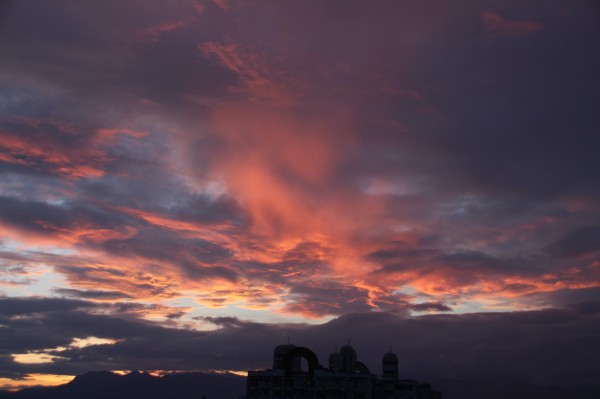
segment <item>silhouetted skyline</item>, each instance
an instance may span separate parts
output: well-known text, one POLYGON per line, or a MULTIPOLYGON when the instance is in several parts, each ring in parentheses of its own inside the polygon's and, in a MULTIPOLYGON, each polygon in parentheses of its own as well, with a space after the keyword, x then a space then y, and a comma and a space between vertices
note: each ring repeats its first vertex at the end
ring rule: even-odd
POLYGON ((355 349, 349 343, 330 353, 328 357, 328 364, 325 366, 321 364, 318 357, 310 348, 298 346, 289 343, 276 346, 273 352, 273 366, 263 370, 252 370, 248 372, 247 380, 246 399, 322 398, 335 399, 442 399, 442 392, 433 389, 429 383, 421 382, 399 375, 399 363, 397 355, 390 351, 382 356, 380 364, 381 368, 380 373, 373 371, 359 358, 355 349))

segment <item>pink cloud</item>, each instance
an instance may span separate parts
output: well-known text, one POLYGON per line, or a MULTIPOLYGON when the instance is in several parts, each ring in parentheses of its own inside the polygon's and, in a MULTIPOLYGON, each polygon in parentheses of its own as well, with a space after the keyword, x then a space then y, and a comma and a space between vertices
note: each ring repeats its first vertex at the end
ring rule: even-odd
POLYGON ((230 6, 230 3, 226 0, 212 0, 213 4, 214 4, 221 9, 225 11, 229 10, 230 6))
POLYGON ((249 93, 252 100, 256 102, 269 102, 273 105, 285 106, 295 103, 294 95, 290 89, 289 84, 284 77, 285 73, 280 69, 276 69, 263 54, 237 43, 206 42, 199 46, 199 50, 205 57, 214 59, 220 64, 238 75, 243 91, 249 93))
POLYGON ((183 28, 189 25, 195 21, 197 17, 193 16, 187 19, 175 20, 171 20, 154 24, 144 29, 140 32, 141 39, 147 40, 151 42, 158 42, 159 38, 162 34, 178 30, 183 28))
POLYGON ((64 148, 55 138, 37 134, 35 140, 21 137, 15 133, 0 131, 0 161, 20 165, 26 165, 40 171, 54 173, 75 179, 87 177, 98 177, 104 174, 103 166, 108 160, 106 153, 97 149, 86 149, 64 148))
POLYGON ((542 24, 538 22, 529 20, 511 20, 505 19, 495 13, 487 11, 487 12, 482 13, 481 17, 486 30, 500 33, 510 35, 520 36, 538 31, 542 29, 542 24))
POLYGON ((116 135, 127 135, 137 138, 145 137, 147 133, 126 128, 100 129, 90 132, 89 130, 71 123, 53 120, 18 118, 13 121, 13 129, 0 130, 0 161, 13 164, 27 166, 39 171, 63 176, 71 179, 96 178, 104 175, 106 166, 111 160, 107 147, 115 143, 116 135))

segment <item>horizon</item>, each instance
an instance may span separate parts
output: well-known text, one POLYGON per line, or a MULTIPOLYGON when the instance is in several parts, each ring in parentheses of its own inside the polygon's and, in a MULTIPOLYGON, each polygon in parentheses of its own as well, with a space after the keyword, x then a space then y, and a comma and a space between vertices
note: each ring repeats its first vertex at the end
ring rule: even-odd
POLYGON ((534 385, 589 386, 599 393, 600 353, 600 66, 600 7, 591 0, 549 0, 542 3, 432 0, 424 2, 181 0, 108 0, 84 4, 75 0, 44 1, 0 1, 0 348, 0 388, 52 384, 92 370, 247 370, 270 361, 269 347, 292 340, 322 356, 349 340, 371 370, 378 370, 377 354, 391 346, 400 358, 400 371, 418 380, 471 382, 520 381, 534 385))

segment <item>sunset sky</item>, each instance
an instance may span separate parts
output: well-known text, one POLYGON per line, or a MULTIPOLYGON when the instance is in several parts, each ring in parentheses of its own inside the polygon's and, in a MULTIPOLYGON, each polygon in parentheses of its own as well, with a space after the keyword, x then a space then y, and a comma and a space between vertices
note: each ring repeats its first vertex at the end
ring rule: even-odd
POLYGON ((328 353, 349 340, 374 373, 389 345, 400 356, 400 374, 411 378, 512 379, 533 383, 596 384, 600 362, 600 8, 594 0, 499 1, 483 0, 314 1, 152 0, 21 0, 0 2, 0 388, 62 382, 88 370, 242 370, 270 366, 273 346, 288 341, 313 348, 325 364, 328 353))

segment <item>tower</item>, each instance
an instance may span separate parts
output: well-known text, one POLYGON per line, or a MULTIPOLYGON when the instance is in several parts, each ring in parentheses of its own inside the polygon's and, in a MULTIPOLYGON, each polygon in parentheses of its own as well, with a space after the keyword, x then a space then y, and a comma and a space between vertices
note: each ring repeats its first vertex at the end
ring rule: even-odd
POLYGON ((334 372, 338 372, 342 371, 343 367, 343 363, 341 354, 337 351, 337 347, 336 346, 336 350, 329 355, 329 369, 334 372))
POLYGON ((277 346, 274 350, 273 361, 273 369, 280 369, 284 368, 284 361, 287 354, 287 353, 295 346, 291 344, 287 344, 285 345, 281 345, 277 346))
POLYGON ((355 365, 357 357, 356 352, 350 345, 344 345, 340 350, 340 354, 342 365, 342 371, 349 373, 355 372, 355 365))
POLYGON ((382 377, 384 394, 384 398, 394 398, 396 386, 396 382, 398 381, 398 359, 396 355, 392 352, 390 347, 390 352, 386 353, 383 358, 382 363, 382 377))

